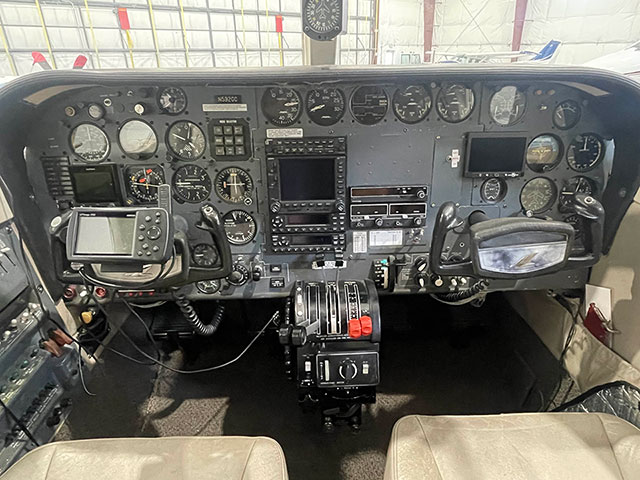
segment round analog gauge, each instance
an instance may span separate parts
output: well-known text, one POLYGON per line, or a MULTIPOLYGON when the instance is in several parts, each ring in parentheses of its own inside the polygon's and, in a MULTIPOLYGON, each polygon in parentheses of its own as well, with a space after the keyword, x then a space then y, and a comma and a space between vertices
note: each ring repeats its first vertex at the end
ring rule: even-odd
POLYGON ((104 108, 100 105, 95 103, 91 103, 88 107, 88 113, 91 118, 95 120, 99 120, 103 117, 105 113, 104 108))
POLYGON ((251 203, 251 194, 253 190, 253 183, 249 174, 244 170, 234 167, 230 167, 219 172, 215 179, 215 191, 220 198, 231 203, 251 203))
POLYGON ((562 207, 567 208, 571 206, 573 202, 573 197, 577 194, 595 195, 597 192, 595 183, 589 178, 582 176, 575 176, 568 180, 563 187, 560 194, 560 203, 562 207))
POLYGON ((220 280, 203 280, 205 281, 200 281, 196 283, 197 290, 204 294, 215 294, 220 290, 221 284, 220 280))
POLYGON ((560 140, 556 137, 552 135, 540 135, 532 140, 529 145, 526 152, 526 161, 529 168, 538 173, 546 172, 555 168, 561 159, 562 155, 562 148, 560 140))
POLYGON ((588 171, 596 167, 603 158, 604 148, 602 140, 596 134, 581 134, 576 136, 570 145, 567 151, 567 161, 571 169, 581 172, 588 171))
POLYGON ((88 163, 98 163, 102 161, 107 157, 109 150, 109 141, 105 132, 95 125, 88 123, 77 125, 72 131, 70 137, 71 148, 74 153, 83 160, 88 163))
POLYGON ((153 156, 158 146, 157 137, 152 127, 142 120, 130 120, 123 124, 119 131, 119 142, 123 152, 128 156, 134 159, 139 160, 147 159, 153 156))
POLYGON ((266 118, 273 124, 279 126, 287 126, 293 124, 299 117, 302 111, 302 102, 300 96, 295 90, 283 87, 271 87, 266 90, 262 97, 261 104, 262 111, 266 118))
POLYGON ((173 183, 174 191, 181 200, 191 203, 198 203, 204 201, 211 193, 211 179, 205 169, 194 164, 190 164, 181 167, 176 171, 173 177, 173 183))
POLYGON ((333 31, 339 31, 341 27, 342 11, 342 0, 311 0, 304 3, 304 10, 303 14, 307 26, 316 33, 327 34, 333 31))
POLYGON ((228 242, 234 245, 244 245, 250 242, 255 237, 257 229, 256 222, 250 214, 242 210, 233 210, 224 215, 223 219, 223 223, 228 242))
POLYGON ((358 122, 365 125, 373 125, 379 122, 386 114, 388 107, 388 98, 386 93, 383 88, 375 86, 361 86, 355 90, 351 98, 350 106, 353 115, 358 122))
POLYGON ((557 195, 557 189, 553 181, 544 177, 536 177, 525 184, 520 193, 520 200, 522 207, 525 211, 534 213, 535 214, 543 212, 549 209, 553 204, 557 195))
POLYGON ((489 178, 482 183, 481 190, 481 196, 484 201, 488 203, 494 203, 502 200, 505 196, 507 191, 507 187, 505 182, 501 179, 497 178, 489 178))
POLYGON ((564 221, 572 226, 574 230, 574 242, 572 250, 574 253, 584 252, 584 230, 585 226, 583 218, 576 214, 577 215, 571 215, 565 218, 564 221))
POLYGON ((217 262, 218 258, 218 253, 216 248, 211 245, 207 244, 197 244, 193 249, 192 256, 194 264, 201 267, 211 267, 217 262))
POLYGON ((158 96, 158 103, 162 112, 174 115, 178 114, 184 111, 187 105, 187 100, 185 92, 181 88, 175 87, 166 87, 161 90, 158 96))
POLYGON ((396 90, 393 96, 392 104, 394 113, 399 120, 405 123, 412 124, 418 123, 426 117, 431 109, 432 101, 429 91, 424 86, 408 86, 396 90))
POLYGON ((345 98, 343 92, 336 88, 322 88, 312 90, 308 93, 306 105, 307 113, 310 119, 318 125, 327 126, 337 123, 342 117, 345 111, 345 98))
POLYGON ((564 130, 574 127, 579 121, 581 114, 581 109, 577 101, 569 100, 565 100, 556 106, 553 113, 553 124, 558 128, 564 130))
POLYGON ((141 203, 148 203, 156 201, 158 197, 158 187, 164 183, 164 171, 158 166, 151 166, 139 168, 131 168, 127 170, 127 176, 130 196, 141 203))
POLYGON ((171 152, 181 159, 186 160, 193 160, 198 158, 204 153, 206 146, 206 140, 203 131, 194 123, 187 121, 180 121, 172 124, 167 133, 167 142, 171 152))
POLYGON ((495 92, 491 98, 489 107, 491 119, 496 123, 502 126, 507 126, 512 125, 521 119, 524 114, 526 105, 526 95, 515 86, 505 86, 495 92))
POLYGON ((473 110, 475 102, 475 96, 473 90, 463 85, 453 84, 442 87, 438 94, 436 102, 436 107, 439 115, 447 122, 454 123, 460 122, 468 118, 473 110))

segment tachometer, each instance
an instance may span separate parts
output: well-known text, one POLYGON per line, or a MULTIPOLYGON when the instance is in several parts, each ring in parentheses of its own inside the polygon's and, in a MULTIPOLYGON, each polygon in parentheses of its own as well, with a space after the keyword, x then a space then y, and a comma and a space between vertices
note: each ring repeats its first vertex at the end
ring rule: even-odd
POLYGON ((565 182, 560 194, 560 204, 564 209, 568 208, 572 205, 574 196, 579 193, 589 195, 595 195, 597 192, 596 186, 592 179, 582 176, 575 176, 565 182))
POLYGON ((206 141, 204 133, 196 124, 189 121, 179 121, 171 125, 167 133, 167 141, 170 151, 182 160, 194 160, 198 158, 204 153, 206 146, 206 141))
POLYGON ((399 120, 405 123, 412 124, 418 123, 426 117, 431 109, 432 101, 430 92, 423 86, 412 86, 397 89, 393 96, 392 104, 394 113, 399 120))
POLYGON ((523 210, 535 214, 543 212, 549 209, 555 201, 557 194, 557 189, 553 181, 544 177, 536 177, 525 184, 520 193, 520 200, 523 210))
POLYGON ((604 148, 602 140, 596 134, 581 134, 576 136, 570 145, 567 151, 567 161, 571 169, 581 172, 588 171, 596 167, 603 158, 604 148))
POLYGON ((158 96, 158 103, 162 112, 174 115, 178 114, 185 110, 187 103, 187 98, 185 93, 181 88, 175 87, 166 87, 161 90, 158 96))
POLYGON ((452 123, 457 123, 467 119, 473 110, 475 103, 475 96, 472 89, 460 84, 444 85, 437 95, 436 106, 439 115, 446 121, 452 123))
POLYGON ((307 113, 310 119, 318 125, 327 126, 337 123, 342 117, 345 111, 345 98, 343 92, 336 88, 322 88, 312 90, 308 93, 306 105, 307 113))
POLYGON ((119 131, 119 142, 123 152, 128 156, 134 159, 139 160, 147 159, 154 155, 158 146, 157 137, 152 127, 147 123, 141 120, 130 120, 123 124, 119 131))
POLYGON ((524 114, 526 103, 526 95, 515 86, 504 86, 493 94, 490 101, 489 112, 493 121, 502 126, 507 126, 512 125, 521 119, 524 114))
POLYGON ((483 200, 488 203, 495 203, 502 200, 505 196, 507 191, 507 187, 505 182, 501 179, 493 177, 486 180, 482 184, 480 193, 483 200))
POLYGON ((527 148, 526 157, 526 162, 530 169, 539 173, 545 172, 554 169, 562 158, 562 147, 559 139, 553 135, 540 135, 532 140, 527 148))
POLYGON ((84 123, 75 127, 72 131, 70 137, 71 148, 74 153, 83 160, 88 163, 98 163, 102 161, 107 157, 109 150, 109 141, 105 132, 95 125, 88 123, 84 123))
POLYGON ((373 125, 381 121, 386 114, 388 107, 388 98, 386 93, 383 88, 376 86, 361 86, 354 91, 351 97, 350 106, 353 115, 358 122, 365 125, 373 125))
POLYGON ((223 223, 228 242, 234 245, 244 245, 250 242, 255 237, 257 229, 256 222, 250 214, 242 210, 233 210, 224 215, 223 219, 223 223))
POLYGON ((158 197, 158 187, 164 183, 164 172, 160 166, 148 166, 146 167, 134 167, 127 169, 126 175, 128 182, 128 189, 130 196, 140 203, 148 203, 156 201, 158 197))
POLYGON ((302 111, 302 102, 299 94, 295 90, 283 87, 271 87, 266 90, 262 96, 261 105, 263 113, 269 122, 278 126, 287 126, 295 123, 298 119, 302 111))
POLYGON ((198 203, 203 201, 208 198, 211 193, 211 179, 206 170, 198 165, 190 164, 181 167, 176 171, 173 177, 173 184, 174 190, 179 199, 191 203, 198 203))
POLYGON ((214 265, 217 261, 219 256, 217 250, 214 246, 207 244, 197 244, 193 249, 192 253, 193 263, 198 266, 203 267, 210 267, 214 265))
POLYGON ((243 202, 246 204, 251 204, 251 194, 253 190, 253 182, 251 176, 244 170, 234 167, 230 167, 219 172, 215 179, 215 189, 218 196, 225 201, 232 203, 238 203, 243 202))
POLYGON ((556 106, 553 113, 553 122, 556 127, 563 130, 569 129, 575 126, 579 121, 581 114, 581 109, 578 103, 572 100, 565 100, 556 106))

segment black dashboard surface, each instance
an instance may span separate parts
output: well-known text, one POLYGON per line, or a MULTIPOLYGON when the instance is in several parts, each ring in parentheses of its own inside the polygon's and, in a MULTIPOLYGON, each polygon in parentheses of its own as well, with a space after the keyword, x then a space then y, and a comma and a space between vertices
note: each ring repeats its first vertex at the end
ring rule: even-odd
MULTIPOLYGON (((458 67, 439 69, 297 69, 267 72, 129 72, 34 75, 5 88, 0 94, 5 128, 2 138, 5 176, 17 210, 24 210, 29 237, 45 231, 52 219, 72 206, 156 206, 158 184, 171 184, 173 211, 186 232, 193 261, 201 266, 214 265, 217 255, 205 233, 195 227, 202 204, 213 204, 222 216, 234 259, 234 274, 224 280, 183 287, 192 298, 253 298, 288 295, 294 281, 375 278, 382 266, 394 265, 394 283, 383 290, 396 293, 449 291, 465 287, 467 278, 444 279, 442 284, 416 282, 417 265, 429 256, 433 224, 439 205, 452 200, 464 216, 480 209, 488 218, 533 217, 565 221, 573 225, 581 239, 581 224, 568 206, 574 192, 591 194, 605 205, 607 217, 606 237, 609 244, 637 184, 636 145, 638 89, 622 77, 590 70, 516 67, 507 69, 458 67), (19 96, 21 103, 9 105, 6 100, 19 96)), ((582 287, 587 279, 586 268, 528 279, 492 281, 492 290, 582 287)), ((469 256, 465 231, 448 236, 443 261, 456 261, 469 256)), ((590 248, 577 241, 574 250, 590 248)))

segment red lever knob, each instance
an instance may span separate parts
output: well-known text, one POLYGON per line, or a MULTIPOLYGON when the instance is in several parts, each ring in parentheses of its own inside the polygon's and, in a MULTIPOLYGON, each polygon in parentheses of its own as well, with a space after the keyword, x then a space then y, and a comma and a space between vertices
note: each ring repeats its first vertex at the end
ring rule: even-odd
POLYGON ((363 336, 368 336, 372 334, 373 327, 372 324, 372 320, 370 316, 363 316, 359 319, 361 327, 361 332, 363 336))
POLYGON ((360 321, 360 319, 355 318, 349 320, 348 328, 349 330, 349 336, 352 338, 360 338, 362 334, 362 329, 360 321))

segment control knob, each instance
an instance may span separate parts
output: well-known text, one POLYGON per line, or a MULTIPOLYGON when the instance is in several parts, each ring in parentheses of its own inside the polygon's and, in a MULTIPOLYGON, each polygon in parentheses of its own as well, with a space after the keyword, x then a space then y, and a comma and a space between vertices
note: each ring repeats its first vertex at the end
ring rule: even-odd
POLYGON ((422 199, 426 198, 426 193, 425 191, 421 189, 416 192, 416 195, 418 199, 422 199))
POLYGON ((339 366, 338 371, 340 377, 347 381, 352 380, 357 376, 358 372, 356 363, 352 360, 347 359, 342 361, 339 366))
POLYGON ((377 218, 374 220, 374 224, 378 227, 382 227, 384 223, 384 222, 382 218, 377 218))
POLYGON ((336 207, 337 211, 341 213, 345 212, 346 208, 344 202, 340 201, 339 201, 337 202, 336 203, 336 207))
POLYGON ((249 272, 247 268, 243 265, 239 264, 235 264, 233 267, 232 272, 227 276, 227 280, 229 284, 236 286, 242 286, 248 281, 249 277, 249 272))
POLYGON ((280 211, 281 207, 281 206, 280 202, 273 202, 270 207, 270 209, 272 213, 276 213, 280 211))

